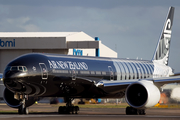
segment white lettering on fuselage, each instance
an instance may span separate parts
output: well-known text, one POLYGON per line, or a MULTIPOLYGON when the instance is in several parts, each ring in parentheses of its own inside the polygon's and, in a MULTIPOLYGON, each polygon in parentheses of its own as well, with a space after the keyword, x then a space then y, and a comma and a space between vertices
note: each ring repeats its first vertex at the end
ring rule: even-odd
POLYGON ((169 48, 169 41, 171 37, 171 20, 169 19, 167 19, 166 24, 164 30, 164 36, 165 46, 168 50, 169 48))
POLYGON ((59 69, 71 69, 84 70, 88 70, 88 65, 84 62, 79 62, 65 61, 58 61, 48 60, 49 66, 50 68, 59 69))

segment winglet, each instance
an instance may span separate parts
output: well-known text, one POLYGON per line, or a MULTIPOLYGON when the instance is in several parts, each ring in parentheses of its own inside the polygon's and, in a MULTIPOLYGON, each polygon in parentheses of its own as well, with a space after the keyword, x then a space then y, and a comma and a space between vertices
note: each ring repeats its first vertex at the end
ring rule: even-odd
POLYGON ((170 44, 172 29, 173 22, 174 10, 175 8, 174 7, 170 7, 169 10, 166 21, 165 22, 164 27, 162 31, 161 35, 156 48, 152 61, 156 61, 161 64, 168 65, 169 52, 170 44))

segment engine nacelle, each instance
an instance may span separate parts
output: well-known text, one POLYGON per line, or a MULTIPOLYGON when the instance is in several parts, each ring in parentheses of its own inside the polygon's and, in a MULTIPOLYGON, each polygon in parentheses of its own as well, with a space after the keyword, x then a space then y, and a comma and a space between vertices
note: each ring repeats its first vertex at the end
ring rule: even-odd
POLYGON ((160 92, 158 88, 154 85, 152 81, 142 80, 143 81, 139 81, 132 84, 128 86, 128 88, 126 90, 126 94, 125 94, 126 96, 125 97, 128 104, 133 107, 139 109, 143 109, 151 107, 155 105, 159 102, 160 98, 160 92))
MULTIPOLYGON (((21 100, 18 100, 14 98, 14 93, 9 90, 6 88, 4 90, 4 100, 8 106, 9 106, 13 108, 18 108, 22 105, 21 100)), ((34 97, 29 97, 28 100, 26 100, 25 104, 26 102, 26 107, 28 107, 34 104, 36 100, 37 99, 32 98, 34 97)))

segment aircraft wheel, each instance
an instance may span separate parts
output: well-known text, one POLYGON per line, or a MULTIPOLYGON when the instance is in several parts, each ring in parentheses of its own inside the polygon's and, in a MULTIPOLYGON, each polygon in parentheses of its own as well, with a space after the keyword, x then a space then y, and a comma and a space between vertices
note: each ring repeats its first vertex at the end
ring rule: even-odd
POLYGON ((23 114, 22 108, 20 106, 18 109, 18 114, 23 114))
POLYGON ((138 109, 138 114, 141 115, 145 115, 146 113, 145 114, 145 109, 140 109, 139 111, 138 109))
POLYGON ((60 114, 63 114, 63 107, 61 105, 58 110, 59 115, 60 114))
POLYGON ((132 107, 127 107, 126 110, 126 115, 137 115, 138 113, 137 109, 136 109, 132 107))
POLYGON ((75 110, 75 108, 76 107, 72 106, 70 108, 71 113, 74 114, 75 110))
POLYGON ((66 107, 65 105, 64 110, 64 114, 70 114, 70 107, 66 107))
POLYGON ((75 113, 76 114, 78 114, 79 108, 80 107, 76 106, 74 107, 75 113))
POLYGON ((18 114, 28 114, 29 113, 28 108, 27 108, 22 105, 18 108, 18 114))
POLYGON ((29 112, 28 108, 24 108, 23 112, 24 111, 23 115, 24 114, 29 114, 29 112))
POLYGON ((70 113, 74 114, 78 114, 79 108, 78 106, 70 106, 68 107, 64 106, 60 106, 58 109, 58 113, 61 114, 70 114, 70 113))

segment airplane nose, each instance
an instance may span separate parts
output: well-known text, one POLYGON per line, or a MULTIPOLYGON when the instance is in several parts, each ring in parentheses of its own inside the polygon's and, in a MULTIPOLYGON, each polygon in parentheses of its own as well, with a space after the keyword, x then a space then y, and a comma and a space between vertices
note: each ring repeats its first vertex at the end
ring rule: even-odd
POLYGON ((4 71, 3 80, 5 85, 8 85, 6 84, 11 85, 14 81, 15 80, 14 73, 13 72, 7 71, 5 73, 4 71))
POLYGON ((18 72, 12 71, 7 71, 5 72, 4 73, 4 79, 3 77, 4 84, 7 88, 13 91, 14 91, 18 92, 23 91, 24 87, 24 86, 21 82, 20 83, 21 79, 18 79, 17 76, 18 76, 22 73, 20 72, 16 71, 18 72))

